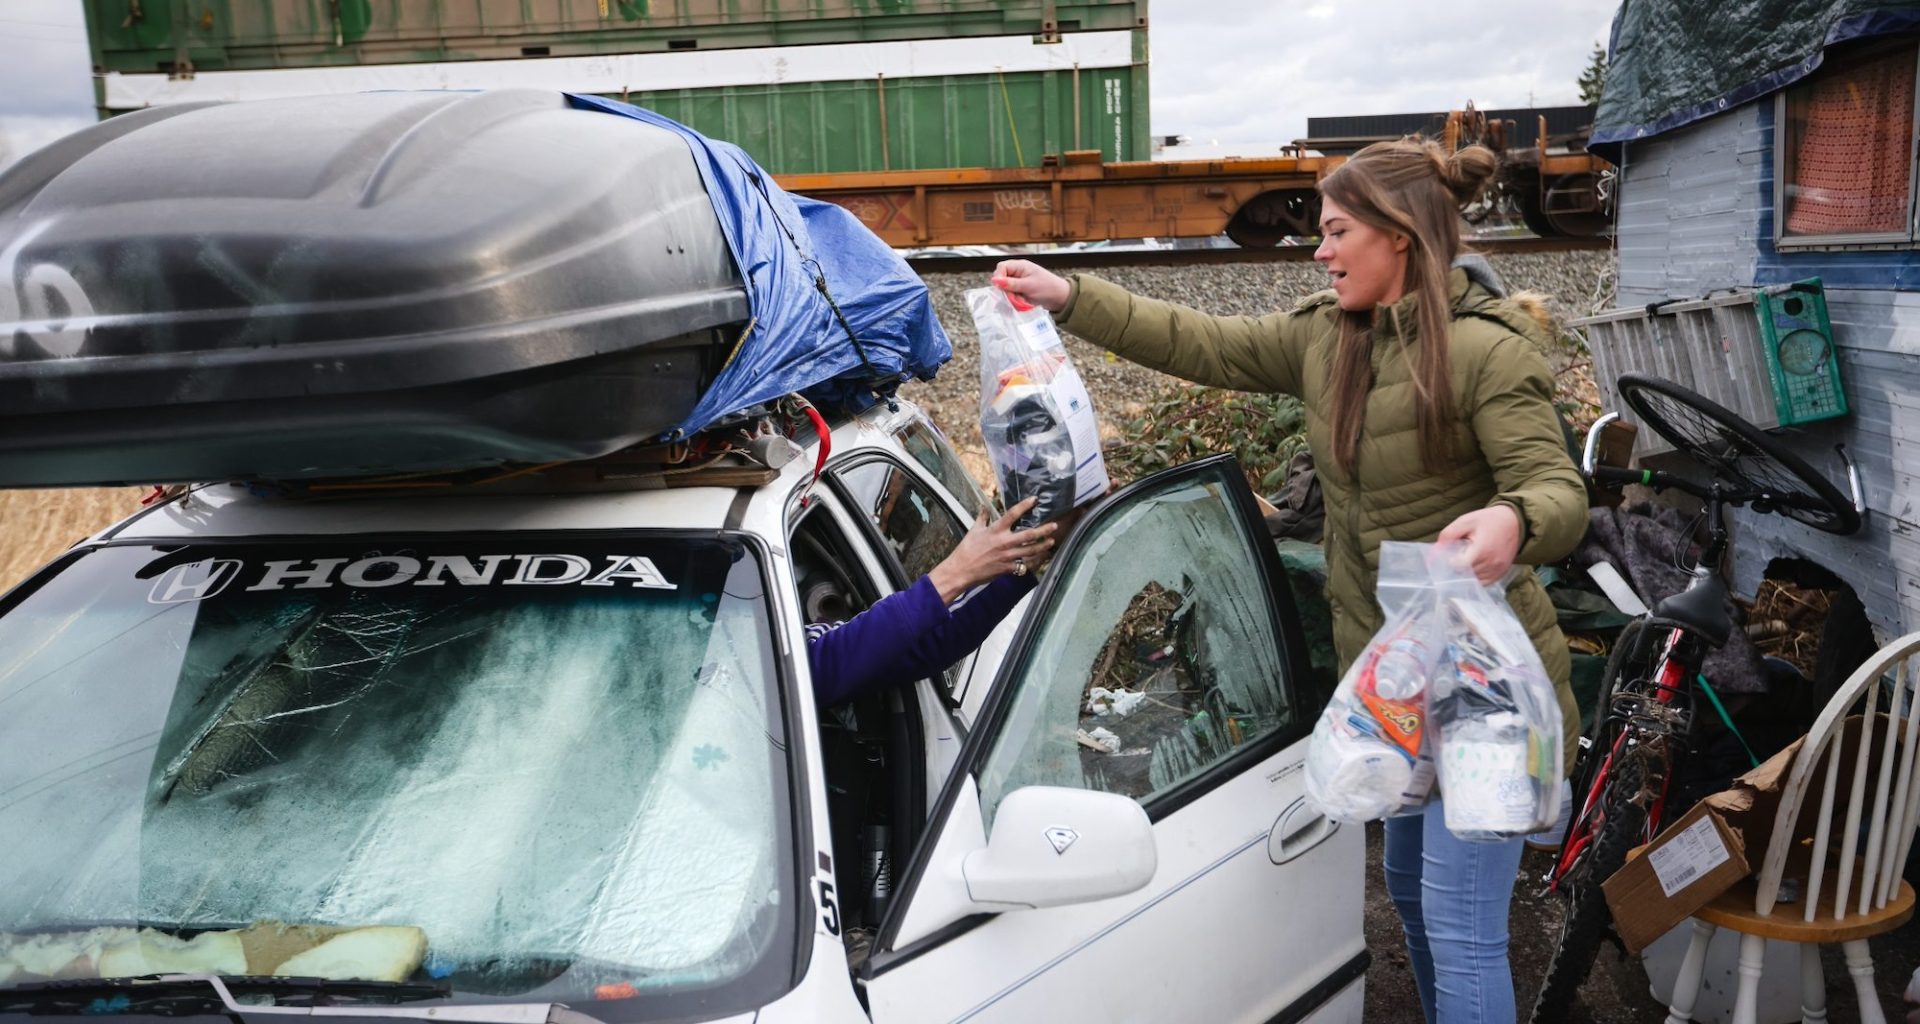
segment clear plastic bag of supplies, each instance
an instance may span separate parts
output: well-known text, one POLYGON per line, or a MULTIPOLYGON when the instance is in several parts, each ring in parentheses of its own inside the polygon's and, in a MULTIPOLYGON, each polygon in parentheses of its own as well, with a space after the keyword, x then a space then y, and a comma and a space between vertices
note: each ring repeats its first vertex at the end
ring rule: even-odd
POLYGON ((1421 545, 1389 543, 1382 546, 1377 598, 1387 619, 1375 637, 1352 663, 1317 721, 1309 743, 1305 773, 1308 798, 1335 821, 1360 822, 1422 810, 1429 797, 1435 775, 1427 720, 1428 694, 1445 652, 1436 597, 1421 545))
POLYGON ((1562 718, 1555 689, 1526 631, 1505 600, 1504 588, 1482 586, 1447 557, 1433 559, 1445 645, 1444 661, 1429 693, 1428 726, 1436 743, 1436 761, 1446 826, 1458 837, 1470 840, 1501 840, 1536 832, 1556 822, 1562 797, 1562 718))
POLYGON ((1049 314, 1029 305, 1021 310, 1007 293, 996 287, 970 290, 965 294, 980 340, 982 434, 1007 507, 1033 496, 1039 500, 1016 526, 1026 528, 1054 518, 1107 492, 1108 480, 1099 444, 1098 422, 1084 384, 1072 364, 1049 314))
POLYGON ((1502 588, 1481 586, 1459 556, 1459 547, 1388 542, 1381 546, 1377 596, 1387 621, 1349 669, 1315 727, 1306 762, 1307 795, 1335 820, 1362 821, 1420 810, 1432 795, 1436 777, 1448 831, 1467 840, 1499 840, 1537 832, 1555 822, 1561 799, 1561 715, 1555 690, 1526 632, 1506 602, 1502 588))

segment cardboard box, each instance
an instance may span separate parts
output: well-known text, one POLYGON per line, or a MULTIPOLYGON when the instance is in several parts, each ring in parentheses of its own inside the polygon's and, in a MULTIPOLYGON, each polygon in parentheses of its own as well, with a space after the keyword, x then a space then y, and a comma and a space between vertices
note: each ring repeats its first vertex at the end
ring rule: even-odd
MULTIPOLYGON (((1729 788, 1702 800, 1658 836, 1602 885, 1620 937, 1632 953, 1640 950, 1764 864, 1776 816, 1793 763, 1806 741, 1804 735, 1756 768, 1735 779, 1729 788), (1717 845, 1725 850, 1725 861, 1720 863, 1717 845)), ((1809 778, 1794 835, 1800 837, 1800 847, 1791 852, 1782 879, 1804 879, 1814 854, 1805 837, 1812 836, 1827 769, 1825 756, 1809 778)), ((1831 742, 1844 744, 1835 787, 1837 814, 1850 790, 1864 718, 1857 714, 1847 718, 1831 742)), ((1876 747, 1885 743, 1886 714, 1878 713, 1873 737, 1876 747)), ((1780 903, 1790 903, 1797 888, 1784 885, 1780 903)), ((1837 844, 1841 830, 1836 824, 1832 841, 1837 844)))
MULTIPOLYGON (((1735 779, 1729 788, 1703 799, 1627 861, 1620 870, 1602 884, 1619 935, 1630 952, 1637 953, 1762 865, 1783 791, 1794 760, 1806 740, 1803 736, 1757 767, 1735 779)), ((1811 781, 1812 806, 1803 807, 1803 816, 1816 812, 1824 763, 1811 781)), ((1845 723, 1842 734, 1851 745, 1857 743, 1861 719, 1855 715, 1845 723)), ((1843 759, 1842 787, 1851 780, 1851 757, 1843 759)))
POLYGON ((1733 827, 1711 804, 1712 797, 1699 803, 1645 847, 1634 851, 1622 868, 1602 884, 1617 931, 1628 950, 1636 954, 1750 873, 1744 834, 1733 827))

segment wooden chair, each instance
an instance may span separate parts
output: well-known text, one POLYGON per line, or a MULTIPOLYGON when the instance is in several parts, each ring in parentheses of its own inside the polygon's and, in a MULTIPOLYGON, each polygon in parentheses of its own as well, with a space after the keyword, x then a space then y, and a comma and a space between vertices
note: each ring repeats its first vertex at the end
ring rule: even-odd
POLYGON ((1920 652, 1920 632, 1908 634, 1877 652, 1836 691, 1810 729, 1788 772, 1759 874, 1731 888, 1694 915, 1692 940, 1676 979, 1666 1024, 1687 1024, 1697 998, 1708 946, 1717 928, 1728 928, 1742 935, 1733 1024, 1753 1024, 1767 938, 1800 944, 1803 1021, 1826 1022, 1826 992, 1819 945, 1841 943, 1858 994, 1862 1024, 1885 1024, 1876 993, 1867 939, 1898 927, 1914 914, 1914 891, 1900 876, 1920 823, 1920 764, 1916 763, 1916 737, 1920 735, 1920 702, 1907 693, 1910 682, 1920 682, 1920 667, 1909 664, 1920 652), (1825 772, 1817 813, 1803 816, 1804 799, 1824 760, 1825 772), (1845 758, 1851 758, 1851 780, 1844 807, 1836 807, 1836 783, 1846 769, 1845 758), (1857 728, 1847 729, 1848 709, 1865 695, 1865 717, 1857 728), (1800 897, 1781 903, 1782 880, 1799 885, 1800 897), (1882 701, 1882 680, 1892 675, 1892 698, 1882 701))

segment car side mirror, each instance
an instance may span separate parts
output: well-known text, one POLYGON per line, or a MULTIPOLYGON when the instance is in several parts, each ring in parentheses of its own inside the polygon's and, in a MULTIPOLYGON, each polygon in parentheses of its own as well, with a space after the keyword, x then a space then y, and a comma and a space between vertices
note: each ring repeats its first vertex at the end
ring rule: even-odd
POLYGON ((986 845, 965 855, 961 871, 970 899, 983 910, 1036 908, 1089 902, 1135 892, 1151 881, 1157 866, 1157 850, 1151 824, 1143 808, 1132 799, 1115 794, 1071 788, 1032 786, 1011 791, 1000 803, 986 845))

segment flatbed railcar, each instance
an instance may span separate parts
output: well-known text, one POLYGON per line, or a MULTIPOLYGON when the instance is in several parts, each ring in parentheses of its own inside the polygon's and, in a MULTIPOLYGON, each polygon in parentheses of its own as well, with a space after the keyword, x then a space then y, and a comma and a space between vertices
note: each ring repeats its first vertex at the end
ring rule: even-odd
MULTIPOLYGON (((706 134, 740 143, 790 190, 843 205, 889 243, 901 247, 1058 244, 1110 238, 1227 236, 1246 249, 1284 245, 1317 232, 1316 185, 1352 148, 1298 145, 1276 158, 1152 161, 1147 64, 1148 0, 950 0, 872 4, 864 0, 772 0, 745 6, 725 0, 558 0, 533 6, 470 0, 340 0, 233 0, 217 8, 137 0, 88 0, 86 7, 101 116, 158 105, 390 89, 545 88, 610 96, 658 111, 706 134)), ((1544 238, 1604 235, 1609 165, 1575 148, 1539 146, 1505 147, 1502 122, 1469 108, 1446 118, 1448 144, 1485 138, 1507 153, 1507 169, 1494 205, 1505 202, 1544 238)))

